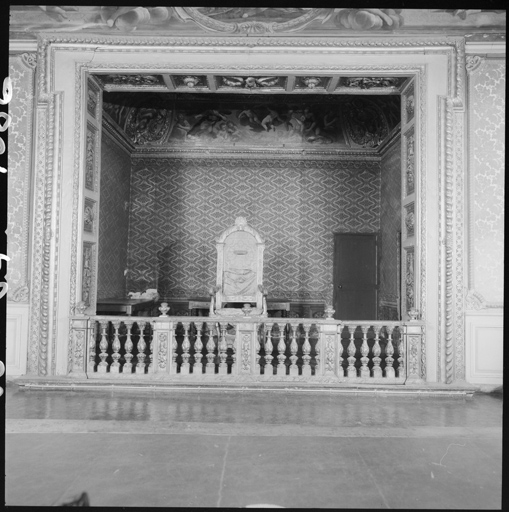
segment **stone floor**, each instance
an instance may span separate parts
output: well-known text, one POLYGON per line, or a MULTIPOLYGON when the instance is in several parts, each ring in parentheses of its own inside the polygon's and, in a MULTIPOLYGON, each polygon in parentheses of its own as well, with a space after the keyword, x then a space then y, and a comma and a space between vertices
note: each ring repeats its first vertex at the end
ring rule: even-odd
POLYGON ((424 508, 501 509, 502 483, 502 396, 476 393, 472 399, 381 396, 356 396, 322 392, 167 390, 23 390, 11 382, 6 391, 6 505, 56 505, 87 491, 91 506, 218 507, 243 507, 256 504, 312 508, 424 508))

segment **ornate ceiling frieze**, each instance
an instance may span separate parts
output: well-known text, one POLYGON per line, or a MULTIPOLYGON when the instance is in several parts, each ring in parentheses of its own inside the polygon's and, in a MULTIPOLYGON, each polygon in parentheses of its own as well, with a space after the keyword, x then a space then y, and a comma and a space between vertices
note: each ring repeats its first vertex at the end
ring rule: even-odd
POLYGON ((493 31, 505 32, 505 9, 403 9, 266 7, 222 7, 110 6, 50 6, 12 5, 10 16, 10 33, 34 34, 43 31, 60 31, 109 34, 123 34, 130 33, 156 35, 189 33, 194 34, 261 36, 292 34, 298 32, 329 35, 365 34, 369 33, 378 34, 432 32, 446 29, 466 32, 493 31))
POLYGON ((192 95, 173 93, 166 94, 152 93, 143 94, 114 92, 104 94, 104 109, 136 147, 149 146, 161 146, 169 149, 179 147, 187 148, 230 147, 314 150, 318 146, 329 146, 334 150, 364 149, 376 151, 399 123, 400 113, 400 101, 398 96, 358 96, 340 95, 328 96, 266 95, 260 96, 204 94, 192 95))

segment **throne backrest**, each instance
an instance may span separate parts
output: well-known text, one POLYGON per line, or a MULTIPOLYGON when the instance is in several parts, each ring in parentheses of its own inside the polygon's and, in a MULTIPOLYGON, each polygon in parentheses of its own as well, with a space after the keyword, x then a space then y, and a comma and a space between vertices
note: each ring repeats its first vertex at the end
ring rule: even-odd
POLYGON ((263 281, 263 255, 265 244, 260 235, 248 225, 245 217, 238 217, 232 227, 224 231, 216 242, 217 254, 216 307, 220 308, 226 303, 256 303, 256 308, 262 308, 263 296, 261 289, 263 281))

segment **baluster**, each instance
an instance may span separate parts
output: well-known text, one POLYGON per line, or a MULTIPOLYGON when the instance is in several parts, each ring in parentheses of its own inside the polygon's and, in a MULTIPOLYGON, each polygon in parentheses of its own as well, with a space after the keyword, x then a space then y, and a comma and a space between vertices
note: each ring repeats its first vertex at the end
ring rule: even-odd
POLYGON ((123 373, 132 373, 132 363, 131 361, 133 357, 132 351, 133 349, 133 343, 131 337, 131 330, 133 325, 133 321, 125 321, 124 324, 126 327, 126 341, 124 346, 125 352, 125 362, 123 366, 123 373))
POLYGON ((220 374, 227 374, 227 365, 226 361, 227 357, 227 350, 226 335, 227 325, 225 322, 221 327, 220 340, 218 344, 218 349, 220 362, 218 372, 220 374))
POLYGON ((290 346, 290 350, 291 354, 290 359, 291 362, 289 374, 294 376, 299 374, 297 363, 298 358, 297 353, 298 349, 298 345, 296 339, 296 333, 298 325, 291 324, 292 332, 292 338, 290 346))
POLYGON ((372 350, 373 356, 373 360, 372 377, 377 378, 382 378, 382 370, 380 366, 381 360, 380 356, 381 352, 381 348, 379 342, 380 326, 372 326, 375 334, 375 342, 372 350))
MULTIPOLYGON (((260 331, 258 328, 257 334, 255 337, 255 375, 257 375, 261 374, 260 360, 261 356, 260 351, 261 353, 261 345, 259 340, 260 336, 260 331)), ((262 332, 264 332, 263 329, 262 332)))
POLYGON ((96 345, 96 340, 97 326, 95 320, 91 320, 90 336, 89 345, 89 353, 88 366, 87 371, 93 373, 95 369, 96 345))
POLYGON ((271 338, 273 324, 266 324, 266 328, 267 336, 265 344, 265 363, 264 374, 273 375, 273 368, 272 364, 273 356, 272 357, 273 346, 271 338))
POLYGON ((320 335, 319 328, 320 327, 316 326, 317 336, 317 338, 315 346, 315 371, 314 375, 317 376, 317 375, 321 375, 320 362, 320 346, 321 340, 320 335))
POLYGON ((120 355, 119 351, 121 347, 121 345, 119 337, 119 333, 120 321, 111 321, 114 328, 114 339, 112 345, 113 352, 112 357, 113 361, 110 367, 110 373, 119 373, 120 367, 119 358, 120 360, 120 355))
POLYGON ((181 322, 184 330, 184 338, 182 346, 183 353, 182 354, 182 362, 180 372, 182 374, 188 375, 190 372, 190 365, 189 361, 190 355, 189 350, 190 352, 190 343, 189 339, 188 330, 191 324, 187 322, 181 322))
POLYGON ((145 374, 145 357, 146 357, 145 353, 146 345, 143 334, 143 329, 141 323, 137 323, 138 328, 139 332, 139 339, 137 345, 138 354, 137 355, 137 360, 138 360, 135 371, 140 374, 145 374))
POLYGON ((286 375, 286 368, 285 361, 286 357, 285 354, 286 348, 286 344, 284 338, 284 332, 285 326, 278 324, 279 330, 279 341, 277 346, 278 354, 277 358, 278 360, 277 371, 277 375, 286 375))
POLYGON ((178 324, 176 321, 174 324, 172 335, 172 366, 172 370, 173 374, 177 374, 177 356, 178 356, 177 352, 178 348, 177 337, 178 324))
POLYGON ((101 352, 99 356, 101 360, 99 364, 97 369, 98 373, 107 373, 108 364, 106 360, 108 356, 107 352, 108 346, 107 331, 109 323, 108 321, 101 321, 100 324, 102 331, 102 335, 101 340, 99 346, 101 352))
POLYGON ((311 346, 309 340, 309 330, 311 326, 307 324, 303 324, 304 336, 305 334, 305 340, 303 346, 303 352, 302 361, 303 359, 302 374, 304 376, 311 376, 311 369, 310 362, 311 358, 310 354, 311 350, 311 346))
POLYGON ((342 334, 344 330, 344 327, 343 330, 339 333, 338 342, 338 377, 341 377, 340 378, 345 376, 345 372, 342 365, 344 359, 342 358, 343 350, 344 350, 342 342, 342 334))
POLYGON ((236 370, 236 361, 237 357, 236 350, 236 339, 238 326, 234 324, 233 328, 234 326, 235 339, 233 340, 232 347, 232 357, 231 374, 235 376, 236 370))
POLYGON ((399 336, 399 340, 398 349, 399 353, 398 362, 398 377, 404 377, 406 376, 405 365, 405 356, 404 341, 404 337, 401 331, 401 328, 398 328, 399 336))
MULTIPOLYGON (((209 334, 208 341, 206 347, 208 352, 206 356, 207 357, 206 372, 208 374, 215 374, 214 352, 215 348, 215 344, 212 333, 208 330, 209 334)), ((219 336, 219 326, 217 330, 219 336)))
POLYGON ((355 367, 356 357, 355 359, 356 349, 354 339, 354 335, 356 327, 355 325, 347 325, 350 335, 350 342, 347 350, 349 357, 347 358, 348 362, 347 375, 348 378, 353 378, 357 376, 357 371, 355 367))
POLYGON ((369 351, 369 347, 367 341, 367 333, 370 326, 362 325, 361 328, 363 334, 363 338, 362 343, 360 350, 362 358, 360 358, 361 362, 360 375, 361 378, 369 378, 370 374, 368 366, 369 358, 368 359, 369 351))
POLYGON ((194 323, 196 330, 196 339, 194 345, 195 352, 194 359, 195 357, 195 362, 193 366, 193 374, 201 375, 203 372, 203 364, 201 361, 203 356, 201 352, 203 348, 203 344, 201 338, 203 323, 199 331, 197 327, 194 323))
POLYGON ((148 346, 149 350, 149 356, 148 373, 154 373, 153 360, 154 339, 153 338, 154 335, 150 322, 146 322, 144 332, 148 326, 149 334, 148 346))
POLYGON ((385 361, 386 365, 385 370, 385 378, 395 378, 395 371, 393 365, 394 360, 393 358, 394 350, 392 342, 392 337, 393 327, 386 326, 386 330, 388 338, 386 349, 386 356, 385 361))

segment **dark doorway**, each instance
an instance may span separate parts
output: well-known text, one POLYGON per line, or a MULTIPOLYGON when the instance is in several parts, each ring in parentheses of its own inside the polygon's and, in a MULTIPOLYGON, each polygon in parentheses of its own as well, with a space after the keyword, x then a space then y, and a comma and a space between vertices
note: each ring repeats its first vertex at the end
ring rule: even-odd
POLYGON ((378 286, 378 234, 335 233, 334 240, 334 299, 335 318, 343 320, 377 320, 378 286))

